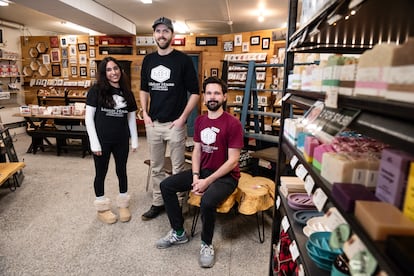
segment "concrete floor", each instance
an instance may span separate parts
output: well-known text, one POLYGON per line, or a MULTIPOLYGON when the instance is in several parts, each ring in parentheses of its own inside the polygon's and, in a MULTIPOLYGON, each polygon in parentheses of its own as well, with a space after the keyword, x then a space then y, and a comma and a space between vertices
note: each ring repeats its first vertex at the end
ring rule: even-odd
MULTIPOLYGON (((231 213, 218 215, 213 243, 216 250, 216 265, 210 269, 201 269, 198 264, 201 222, 198 223, 195 237, 186 244, 162 250, 155 248, 155 242, 170 230, 166 213, 151 221, 141 221, 141 214, 147 210, 151 203, 151 192, 146 192, 145 187, 148 167, 142 162, 149 157, 145 138, 140 138, 140 146, 138 151, 130 154, 128 165, 129 193, 132 199, 131 206, 132 218, 131 222, 106 225, 97 220, 93 202, 94 198, 93 185, 94 172, 92 156, 81 158, 81 152, 76 151, 65 153, 58 157, 53 150, 47 150, 36 154, 26 153, 31 139, 25 134, 17 134, 14 143, 20 161, 27 163, 24 172, 25 178, 21 186, 14 193, 4 187, 0 189, 0 275, 199 275, 268 275, 270 255, 271 217, 265 213, 265 243, 259 242, 255 216, 247 216, 231 213)), ((106 182, 106 195, 114 201, 118 191, 116 178, 112 160, 106 182)), ((186 212, 185 228, 190 231, 193 213, 186 212)))

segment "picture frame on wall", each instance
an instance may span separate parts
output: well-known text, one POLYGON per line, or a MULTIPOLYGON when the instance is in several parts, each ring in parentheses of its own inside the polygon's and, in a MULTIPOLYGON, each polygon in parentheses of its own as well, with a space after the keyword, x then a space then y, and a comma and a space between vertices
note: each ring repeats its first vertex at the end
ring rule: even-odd
POLYGON ((247 42, 243 42, 242 45, 242 52, 249 52, 249 43, 247 42))
POLYGON ((270 47, 270 37, 264 37, 266 38, 262 38, 262 49, 269 49, 270 47))
POLYGON ((96 76, 96 69, 90 69, 90 76, 91 78, 95 78, 96 76))
POLYGON ((60 62, 60 52, 58 48, 53 48, 55 49, 51 49, 50 56, 51 54, 51 62, 53 63, 60 62))
POLYGON ((211 68, 210 71, 210 76, 213 77, 218 77, 218 70, 220 69, 216 68, 211 68))
POLYGON ((260 45, 260 36, 251 36, 250 39, 250 45, 260 45))
POLYGON ((234 37, 234 46, 242 46, 242 34, 236 34, 234 37))
POLYGON ((68 59, 62 59, 62 63, 61 61, 62 65, 62 68, 68 68, 68 59))
POLYGON ((66 37, 61 37, 60 40, 60 46, 63 47, 67 47, 68 46, 68 42, 66 37))
POLYGON ((56 36, 51 36, 49 39, 50 43, 50 47, 53 48, 58 48, 59 46, 59 38, 56 36))
POLYGON ((77 66, 71 66, 71 75, 73 76, 77 76, 77 66))
POLYGON ((62 48, 62 59, 67 59, 68 57, 68 51, 67 46, 66 48, 62 48))
POLYGON ((42 57, 42 63, 45 64, 50 64, 50 58, 49 54, 43 54, 42 57))
POLYGON ((86 66, 82 66, 79 68, 80 72, 80 76, 87 76, 87 67, 86 66))
POLYGON ((225 41, 223 44, 223 50, 226 52, 232 52, 233 50, 233 41, 225 41))
POLYGON ((81 51, 86 51, 87 49, 87 44, 85 43, 79 43, 78 46, 78 50, 81 51))
POLYGON ((95 48, 90 48, 89 51, 89 57, 94 58, 95 56, 95 48))
POLYGON ((52 76, 61 76, 61 73, 60 64, 52 64, 52 76))
POLYGON ((90 36, 89 39, 89 44, 90 46, 94 46, 95 44, 95 37, 94 36, 90 36))

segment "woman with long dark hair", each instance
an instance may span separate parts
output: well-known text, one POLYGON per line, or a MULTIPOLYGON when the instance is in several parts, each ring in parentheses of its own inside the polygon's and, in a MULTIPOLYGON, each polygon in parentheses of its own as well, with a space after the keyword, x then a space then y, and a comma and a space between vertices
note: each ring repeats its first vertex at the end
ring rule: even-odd
POLYGON ((110 199, 105 197, 104 190, 104 183, 107 172, 111 154, 114 158, 116 171, 119 183, 119 194, 117 197, 117 205, 119 209, 119 221, 126 222, 132 218, 128 208, 130 197, 127 193, 128 189, 126 166, 129 152, 129 139, 131 136, 131 143, 132 151, 135 152, 138 146, 138 137, 136 123, 136 114, 137 106, 134 95, 131 90, 127 75, 123 72, 119 63, 114 57, 105 57, 100 63, 98 67, 98 77, 97 82, 88 92, 86 106, 85 122, 90 142, 91 150, 93 154, 95 169, 94 187, 96 198, 94 202, 97 212, 97 216, 100 221, 110 224, 117 222, 117 217, 111 210, 111 203, 110 199))

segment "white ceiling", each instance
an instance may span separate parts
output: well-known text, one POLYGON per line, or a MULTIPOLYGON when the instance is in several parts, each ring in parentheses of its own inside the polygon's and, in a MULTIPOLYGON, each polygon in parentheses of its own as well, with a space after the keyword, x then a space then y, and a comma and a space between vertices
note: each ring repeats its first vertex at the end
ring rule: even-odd
POLYGON ((3 21, 14 22, 25 26, 30 33, 30 28, 47 31, 53 34, 83 34, 76 30, 70 29, 61 24, 62 21, 69 21, 86 27, 104 34, 148 34, 152 33, 151 25, 156 18, 163 16, 168 17, 175 21, 185 22, 189 28, 191 33, 213 35, 244 32, 259 30, 281 28, 287 20, 288 0, 153 0, 153 5, 145 5, 138 0, 12 0, 8 7, 0 7, 0 26, 3 21), (259 3, 264 4, 265 22, 258 22, 258 15, 259 3))

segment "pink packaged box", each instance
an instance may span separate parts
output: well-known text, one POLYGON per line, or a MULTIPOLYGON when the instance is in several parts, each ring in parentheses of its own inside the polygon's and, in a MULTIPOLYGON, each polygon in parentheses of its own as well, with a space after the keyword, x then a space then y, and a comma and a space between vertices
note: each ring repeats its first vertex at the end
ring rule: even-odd
POLYGON ((376 190, 375 195, 381 200, 392 204, 398 208, 401 208, 404 197, 406 186, 408 174, 409 166, 410 162, 414 160, 414 156, 411 155, 403 151, 394 149, 387 148, 382 151, 381 160, 378 177, 376 190))
POLYGON ((318 139, 312 136, 309 136, 305 137, 304 153, 304 157, 307 162, 312 163, 314 149, 319 145, 320 145, 320 143, 318 139))

